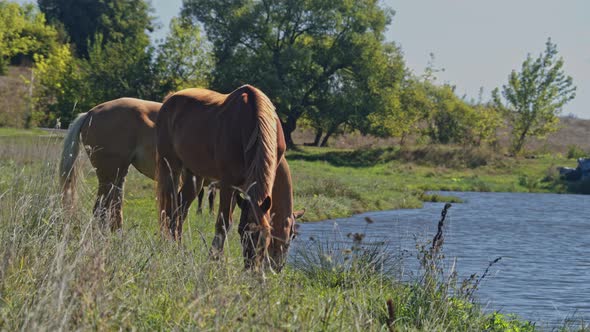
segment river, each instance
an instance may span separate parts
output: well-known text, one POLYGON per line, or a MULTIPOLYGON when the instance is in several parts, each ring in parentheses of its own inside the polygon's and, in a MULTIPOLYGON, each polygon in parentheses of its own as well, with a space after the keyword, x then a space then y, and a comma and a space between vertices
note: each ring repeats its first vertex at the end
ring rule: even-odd
MULTIPOLYGON (((491 267, 488 276, 482 281, 476 294, 479 301, 487 311, 498 310, 503 313, 517 313, 521 318, 542 324, 559 325, 567 318, 573 317, 590 321, 590 196, 574 195, 506 193, 449 192, 445 194, 460 197, 465 202, 453 204, 446 219, 444 251, 446 258, 457 258, 457 271, 462 278, 474 273, 481 275, 491 261, 498 257, 503 258, 491 267)), ((317 241, 330 241, 336 239, 346 239, 346 234, 358 232, 366 235, 367 241, 385 241, 389 250, 398 255, 406 250, 411 254, 403 260, 405 278, 415 275, 418 265, 416 261, 416 240, 425 241, 433 237, 444 203, 425 203, 422 209, 384 211, 365 213, 347 218, 301 224, 299 230, 300 234, 293 246, 295 252, 313 239, 317 241), (369 217, 374 223, 368 224, 364 218, 369 217)))

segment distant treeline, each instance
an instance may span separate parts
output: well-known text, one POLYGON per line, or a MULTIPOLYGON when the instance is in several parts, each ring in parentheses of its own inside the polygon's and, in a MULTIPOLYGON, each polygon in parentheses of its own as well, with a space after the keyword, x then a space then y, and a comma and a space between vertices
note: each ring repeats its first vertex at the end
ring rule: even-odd
POLYGON ((554 130, 558 113, 563 105, 574 97, 574 88, 570 77, 565 76, 554 44, 548 39, 546 51, 537 59, 527 58, 520 72, 512 72, 506 86, 494 91, 490 100, 484 101, 481 93, 477 100, 457 97, 451 84, 437 84, 433 61, 423 73, 413 73, 407 68, 399 45, 385 41, 384 33, 395 12, 381 6, 377 0, 339 1, 307 0, 251 1, 184 0, 179 16, 171 20, 169 32, 165 39, 152 44, 148 34, 155 26, 152 7, 145 0, 39 0, 37 5, 0 2, 0 74, 10 64, 33 63, 31 110, 25 115, 28 126, 55 126, 58 119, 64 127, 80 112, 84 112, 99 103, 124 96, 160 100, 170 92, 189 87, 206 87, 226 93, 246 82, 263 90, 277 107, 288 143, 292 146, 291 134, 299 124, 311 127, 316 131, 314 145, 326 145, 332 135, 349 131, 387 137, 400 137, 402 145, 410 134, 429 142, 465 144, 495 144, 497 128, 507 124, 513 129, 512 149, 519 153, 526 137, 542 135, 554 130))

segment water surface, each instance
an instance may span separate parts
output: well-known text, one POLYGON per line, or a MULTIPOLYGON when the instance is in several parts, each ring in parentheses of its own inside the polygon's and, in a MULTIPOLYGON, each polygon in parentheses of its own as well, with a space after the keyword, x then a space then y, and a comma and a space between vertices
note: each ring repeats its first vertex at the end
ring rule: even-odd
MULTIPOLYGON (((457 257, 457 269, 461 277, 466 277, 473 273, 482 274, 490 262, 501 255, 501 260, 491 268, 488 276, 483 281, 477 293, 478 300, 489 310, 498 310, 504 313, 516 313, 524 319, 554 325, 575 314, 576 318, 590 321, 590 196, 546 194, 451 192, 447 194, 462 198, 466 203, 453 204, 446 221, 444 250, 446 257, 457 257)), ((347 233, 362 232, 371 240, 384 240, 396 255, 407 249, 412 256, 404 259, 405 277, 411 277, 417 268, 415 238, 423 242, 433 237, 444 203, 425 203, 424 208, 420 209, 373 212, 346 218, 314 223, 301 224, 299 236, 294 245, 294 252, 312 238, 319 240, 345 239, 347 233), (365 222, 364 217, 369 217, 375 222, 369 225, 365 222)))

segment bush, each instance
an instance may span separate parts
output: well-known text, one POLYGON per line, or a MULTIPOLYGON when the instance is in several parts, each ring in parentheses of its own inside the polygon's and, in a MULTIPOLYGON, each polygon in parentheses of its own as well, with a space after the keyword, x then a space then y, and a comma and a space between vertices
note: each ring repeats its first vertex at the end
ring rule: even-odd
POLYGON ((578 145, 572 144, 573 145, 568 145, 567 150, 567 155, 566 155, 568 159, 573 159, 584 158, 588 156, 588 153, 585 151, 580 147, 578 145))

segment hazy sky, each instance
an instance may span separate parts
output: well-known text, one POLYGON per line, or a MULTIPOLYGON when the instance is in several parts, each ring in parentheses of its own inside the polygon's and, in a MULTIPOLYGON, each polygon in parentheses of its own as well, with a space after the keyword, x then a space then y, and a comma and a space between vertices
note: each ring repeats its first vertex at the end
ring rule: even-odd
MULTIPOLYGON (((404 51, 406 63, 417 74, 422 73, 429 59, 429 53, 435 53, 435 67, 446 69, 438 74, 439 81, 457 85, 457 94, 476 99, 480 87, 484 87, 484 98, 488 98, 491 90, 507 82, 507 78, 512 69, 518 69, 529 52, 535 57, 543 50, 548 36, 557 44, 559 53, 565 60, 565 72, 572 77, 578 89, 576 98, 565 106, 563 114, 574 114, 583 118, 590 118, 590 0, 486 0, 384 0, 384 4, 397 12, 386 34, 388 40, 398 42, 404 51)), ((151 0, 159 21, 163 28, 154 34, 157 39, 165 35, 170 18, 178 14, 182 0, 151 0)))

